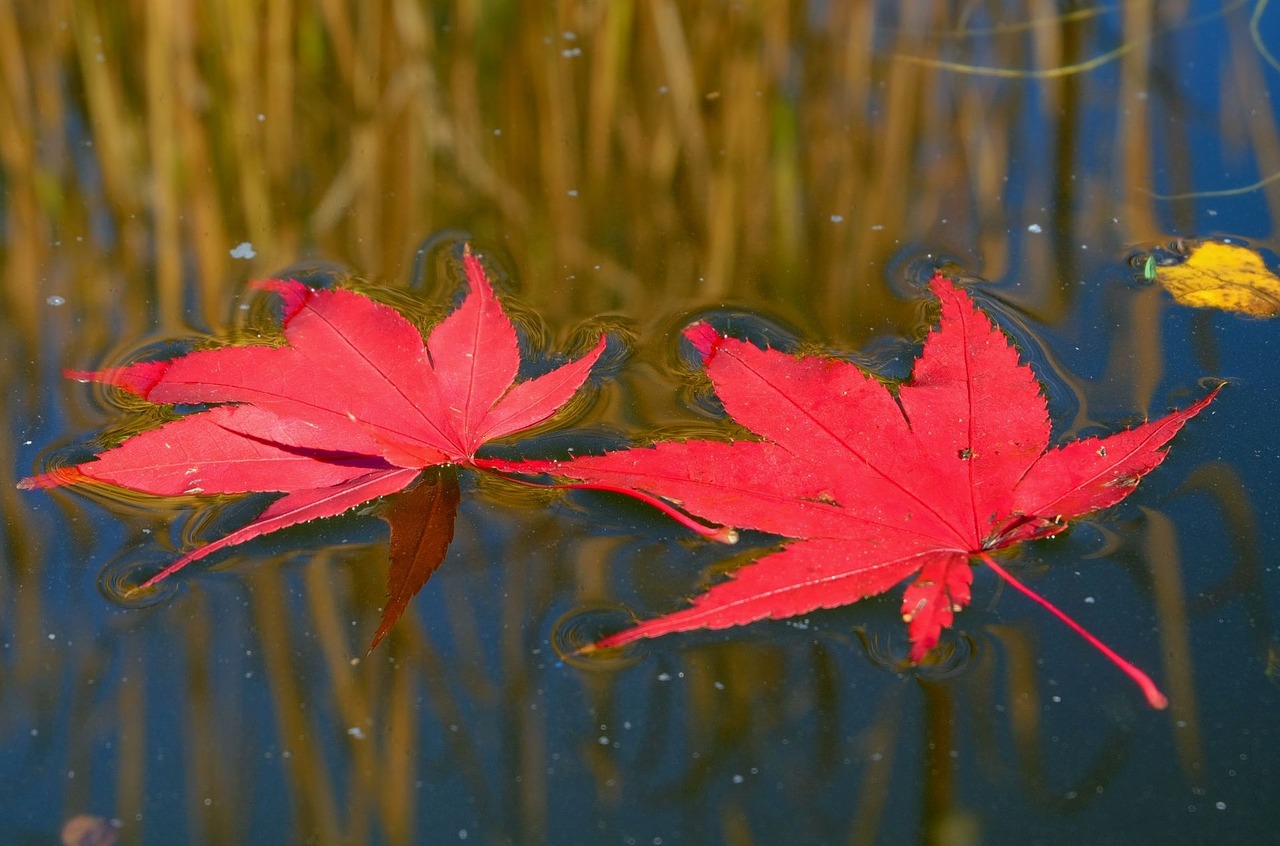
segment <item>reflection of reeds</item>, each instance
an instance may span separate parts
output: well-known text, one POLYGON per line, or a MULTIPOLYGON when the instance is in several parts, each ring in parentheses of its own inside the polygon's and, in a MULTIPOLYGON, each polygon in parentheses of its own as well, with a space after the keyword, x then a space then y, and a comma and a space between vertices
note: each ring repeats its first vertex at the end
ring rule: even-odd
MULTIPOLYGON (((1166 81, 1183 59, 1165 36, 1184 25, 1185 6, 1133 2, 1057 17, 1051 4, 967 3, 964 19, 950 19, 947 4, 754 2, 734 6, 657 0, 516 5, 504 16, 473 0, 425 5, 407 0, 93 3, 0 3, 0 155, 4 203, 0 368, 8 425, 0 456, 12 474, 14 445, 38 432, 48 391, 23 362, 51 358, 80 367, 148 338, 225 324, 239 283, 310 253, 345 262, 372 279, 403 280, 424 233, 456 225, 509 252, 532 305, 558 327, 602 311, 644 316, 649 329, 685 309, 727 301, 768 304, 820 339, 843 344, 917 317, 889 292, 906 250, 955 255, 969 273, 1022 280, 1017 297, 1042 318, 1058 317, 1087 256, 1113 261, 1127 244, 1191 224, 1198 188, 1191 173, 1181 92, 1166 81), (1113 137, 1090 135, 1086 110, 1114 115, 1113 137), (251 241, 259 257, 243 264, 228 254, 238 241, 251 241), (1046 238, 1020 238, 1030 222, 1044 225, 1046 238), (68 298, 62 313, 45 307, 51 293, 68 298), (1164 156, 1170 183, 1160 187, 1156 162, 1164 156)), ((306 581, 308 639, 299 639, 277 575, 249 578, 277 733, 296 756, 285 770, 298 824, 333 842, 369 827, 405 843, 430 812, 412 808, 419 701, 444 722, 463 723, 470 707, 531 700, 519 626, 570 581, 564 574, 512 588, 501 610, 449 603, 450 659, 409 619, 393 639, 409 670, 349 666, 351 598, 332 589, 330 564, 317 559, 306 581), (380 748, 352 741, 327 760, 308 738, 378 715, 380 748), (453 688, 419 684, 498 655, 502 672, 468 672, 453 688), (497 650, 485 643, 483 614, 499 612, 513 624, 497 650), (316 698, 334 702, 336 724, 301 709, 316 698), (324 673, 302 677, 292 665, 301 651, 324 673)), ((1234 47, 1217 120, 1243 129, 1225 140, 1264 177, 1280 168, 1280 137, 1262 92, 1263 67, 1238 4, 1225 20, 1234 47)), ((16 643, 39 642, 42 623, 58 613, 14 584, 66 562, 44 562, 33 532, 50 528, 0 479, 8 570, 0 584, 16 643)), ((476 801, 486 808, 511 807, 510 831, 547 829, 545 718, 526 707, 502 726, 524 785, 516 795, 476 801)), ((193 669, 185 699, 190 779, 228 782, 235 773, 217 744, 255 715, 216 713, 234 707, 193 669)), ((1112 375, 1140 409, 1152 404, 1162 366, 1157 292, 1134 298, 1112 375)), ((148 791, 145 720, 120 735, 118 811, 130 820, 148 791)), ((685 716, 727 746, 743 735, 744 703, 727 723, 711 701, 694 700, 685 716)), ((192 623, 174 635, 196 668, 211 623, 192 602, 192 623)), ((481 752, 461 738, 451 747, 477 796, 485 792, 481 752)), ((116 705, 123 716, 146 711, 141 669, 130 669, 116 705)), ((5 679, 30 680, 40 664, 32 652, 6 653, 5 679)), ((745 678, 777 674, 764 650, 746 650, 745 678)), ((1013 717, 1022 749, 1040 729, 1025 705, 1013 717)), ((607 594, 607 577, 580 562, 584 595, 607 594)), ((80 402, 62 410, 79 430, 99 417, 80 402)), ((225 833, 214 812, 192 807, 210 837, 225 833)), ((1262 186, 1273 219, 1280 211, 1280 181, 1262 186)), ((667 411, 646 406, 625 412, 644 425, 667 411)), ((594 750, 600 781, 619 774, 594 750)), ((860 805, 880 813, 880 798, 864 793, 860 805)), ((41 431, 41 445, 69 432, 41 431)))
MULTIPOLYGON (((981 275, 1002 277, 1008 267, 1010 230, 1024 229, 1058 188, 1050 181, 1031 186, 1023 208, 1009 208, 1005 195, 1019 161, 1080 130, 1072 105, 1100 99, 1124 108, 1151 95, 1164 34, 1178 31, 1179 20, 1128 2, 1117 19, 1100 11, 1055 18, 1040 8, 1024 26, 994 6, 952 21, 942 6, 914 3, 893 10, 870 3, 836 4, 819 20, 785 4, 747 5, 726 19, 719 9, 664 1, 569 5, 513 26, 482 19, 472 2, 426 11, 409 2, 299 5, 271 0, 258 9, 246 3, 141 4, 113 13, 85 4, 63 30, 33 7, 7 8, 1 140, 12 232, 4 290, 34 320, 37 291, 18 282, 40 277, 54 231, 105 237, 101 257, 143 280, 159 322, 171 332, 185 321, 222 323, 229 291, 244 270, 269 270, 312 248, 375 276, 401 277, 422 232, 459 224, 508 245, 542 304, 559 312, 642 307, 657 296, 684 301, 759 294, 829 303, 819 328, 838 337, 860 337, 882 312, 901 313, 884 297, 881 275, 904 241, 956 251, 981 275), (242 239, 252 241, 260 257, 248 267, 232 262, 227 250, 242 239), (1046 109, 1038 122, 1019 121, 1033 81, 1046 109), (64 129, 80 116, 94 143, 89 154, 64 129), (1003 69, 1008 80, 964 72, 977 67, 1003 69), (1126 37, 1106 41, 1117 22, 1126 37), (1111 94, 1113 68, 1123 84, 1111 94)), ((1141 108, 1117 123, 1117 159, 1074 151, 1055 168, 1076 197, 1084 180, 1117 185, 1120 214, 1093 206, 1055 219, 1056 226, 1123 242, 1155 237, 1151 130, 1141 108), (1123 220, 1119 234, 1101 225, 1114 215, 1123 220)), ((1275 122, 1255 113, 1241 146, 1259 151, 1259 168, 1275 165, 1275 122)), ((1259 61, 1237 13, 1234 76, 1258 87, 1259 61)), ((1031 246, 1029 284, 1053 267, 1031 246)), ((1052 302, 1056 287, 1042 283, 1030 296, 1052 302)))

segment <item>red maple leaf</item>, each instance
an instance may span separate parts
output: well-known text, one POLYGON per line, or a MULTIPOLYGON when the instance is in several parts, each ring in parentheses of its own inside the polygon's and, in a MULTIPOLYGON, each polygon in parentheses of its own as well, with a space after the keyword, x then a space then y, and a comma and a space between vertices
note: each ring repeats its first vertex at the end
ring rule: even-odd
MULTIPOLYGON (((172 360, 150 361, 94 372, 68 371, 69 377, 114 385, 158 404, 217 404, 137 435, 88 462, 22 480, 19 488, 39 488, 78 483, 102 483, 158 496, 284 492, 247 526, 186 554, 139 587, 143 589, 210 553, 301 522, 336 515, 370 500, 403 491, 429 467, 450 464, 475 466, 476 451, 484 444, 546 421, 577 391, 605 347, 604 337, 584 356, 536 378, 516 382, 520 356, 516 333, 490 286, 481 262, 467 249, 463 261, 470 291, 460 306, 431 330, 426 340, 398 311, 343 289, 314 290, 298 282, 271 280, 257 285, 282 296, 285 346, 253 345, 200 350, 172 360)), ((451 534, 458 485, 438 478, 418 486, 433 508, 424 534, 407 544, 391 509, 393 559, 387 610, 401 609, 443 558, 451 534), (397 549, 408 559, 397 562, 397 549)), ((392 623, 385 615, 375 645, 392 623)))
POLYGON ((1186 409, 1108 437, 1086 439, 1049 449, 1050 427, 1045 400, 1031 370, 965 292, 938 274, 930 283, 941 304, 941 326, 928 337, 909 381, 893 392, 849 362, 825 357, 800 358, 725 337, 701 322, 686 330, 727 413, 761 440, 672 442, 565 461, 489 462, 489 466, 510 472, 547 473, 593 486, 662 498, 705 520, 794 538, 780 550, 752 561, 693 600, 692 606, 605 637, 595 647, 617 646, 642 638, 705 627, 716 629, 848 604, 883 592, 914 575, 902 602, 915 662, 921 660, 970 599, 971 558, 978 557, 1019 590, 1047 606, 1139 681, 1152 704, 1162 708, 1165 700, 1149 679, 1012 577, 991 555, 994 551, 1062 532, 1071 518, 1120 502, 1164 458, 1163 445, 1216 395, 1217 390, 1186 409))

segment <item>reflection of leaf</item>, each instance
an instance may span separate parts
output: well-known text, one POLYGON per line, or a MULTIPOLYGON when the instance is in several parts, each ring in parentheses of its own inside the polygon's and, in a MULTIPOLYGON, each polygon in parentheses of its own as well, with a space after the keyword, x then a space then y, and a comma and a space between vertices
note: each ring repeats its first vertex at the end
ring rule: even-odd
POLYGON ((1259 317, 1273 317, 1280 314, 1280 277, 1268 269, 1260 256, 1248 248, 1226 243, 1207 241, 1193 248, 1185 262, 1156 269, 1155 277, 1181 304, 1194 307, 1211 307, 1259 317))
POLYGON ((455 517, 460 498, 456 473, 452 467, 428 468, 419 484, 387 500, 380 514, 390 527, 391 535, 387 596, 382 621, 369 646, 370 653, 388 633, 406 608, 409 601, 427 582, 444 559, 453 536, 455 517))

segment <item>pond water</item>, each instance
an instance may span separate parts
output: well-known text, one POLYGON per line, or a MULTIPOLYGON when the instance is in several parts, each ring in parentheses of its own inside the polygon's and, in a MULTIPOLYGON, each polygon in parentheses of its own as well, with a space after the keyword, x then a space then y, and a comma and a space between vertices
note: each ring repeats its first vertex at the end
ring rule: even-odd
MULTIPOLYGON (((120 843, 646 844, 1014 844, 1267 842, 1280 783, 1280 607, 1277 322, 1179 305, 1143 275, 1144 256, 1210 237, 1246 243, 1275 268, 1280 197, 1280 11, 1263 0, 1171 3, 679 2, 195 2, 184 4, 0 3, 0 366, 5 416, 0 635, 0 842, 56 845, 65 821, 83 813, 109 821, 120 843), (904 377, 932 318, 921 284, 935 265, 965 278, 1044 383, 1057 440, 1112 431, 1190 403, 1219 378, 1231 383, 1127 501, 1018 551, 1005 565, 1158 679, 1172 705, 1154 712, 1110 662, 979 566, 972 601, 929 662, 910 667, 898 591, 848 607, 723 631, 669 635, 610 656, 567 657, 568 647, 631 618, 671 612, 745 552, 701 541, 651 509, 601 493, 546 496, 464 472, 454 541, 442 566, 386 641, 361 661, 384 598, 387 528, 360 512, 287 530, 193 565, 146 602, 123 601, 119 581, 244 524, 263 501, 162 500, 97 491, 16 491, 17 479, 90 454, 155 419, 118 393, 62 379, 60 371, 182 351, 193 338, 243 338, 257 310, 247 281, 284 273, 357 278, 437 319, 463 290, 449 258, 464 239, 486 252, 535 362, 607 328, 614 343, 564 427, 519 443, 521 455, 718 431, 718 415, 677 340, 684 325, 709 315, 748 336, 851 358, 890 377, 904 377)), ((747 549, 769 549, 778 538, 748 534, 747 549)))

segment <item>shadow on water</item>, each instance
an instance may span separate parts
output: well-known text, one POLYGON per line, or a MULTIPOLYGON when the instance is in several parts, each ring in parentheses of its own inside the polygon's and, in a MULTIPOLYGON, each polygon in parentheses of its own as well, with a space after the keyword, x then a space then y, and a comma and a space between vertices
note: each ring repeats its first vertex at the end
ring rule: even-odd
POLYGON ((1130 255, 1183 237, 1236 236, 1275 254, 1280 136, 1272 103, 1280 88, 1280 10, 1262 2, 1117 3, 1060 10, 1056 4, 588 2, 219 2, 104 4, 24 1, 0 5, 0 369, 8 436, 0 440, 4 564, 0 578, 0 841, 51 843, 78 813, 119 820, 121 843, 1082 843, 1269 839, 1277 781, 1276 478, 1274 324, 1178 307, 1157 287, 1136 284, 1130 255), (282 272, 349 284, 404 309, 424 328, 444 314, 460 290, 446 249, 466 234, 497 258, 502 293, 530 348, 567 350, 603 328, 614 338, 603 378, 571 414, 594 440, 705 432, 717 421, 678 330, 705 315, 804 351, 829 351, 901 377, 930 319, 917 286, 938 263, 963 276, 1045 383, 1057 438, 1100 433, 1184 403, 1205 376, 1235 380, 1209 414, 1187 429, 1133 501, 1011 560, 1023 577, 1161 678, 1173 700, 1168 713, 1147 712, 1112 667, 980 569, 973 600, 931 664, 911 668, 895 596, 727 632, 670 636, 603 661, 569 655, 601 630, 670 610, 745 553, 691 540, 647 510, 600 495, 544 496, 469 477, 448 559, 381 647, 360 661, 383 602, 388 543, 375 518, 357 513, 255 542, 185 573, 181 588, 122 603, 123 592, 184 549, 243 523, 244 506, 13 489, 39 465, 72 462, 164 414, 61 378, 60 372, 273 331, 273 305, 248 293, 247 280, 282 272))

